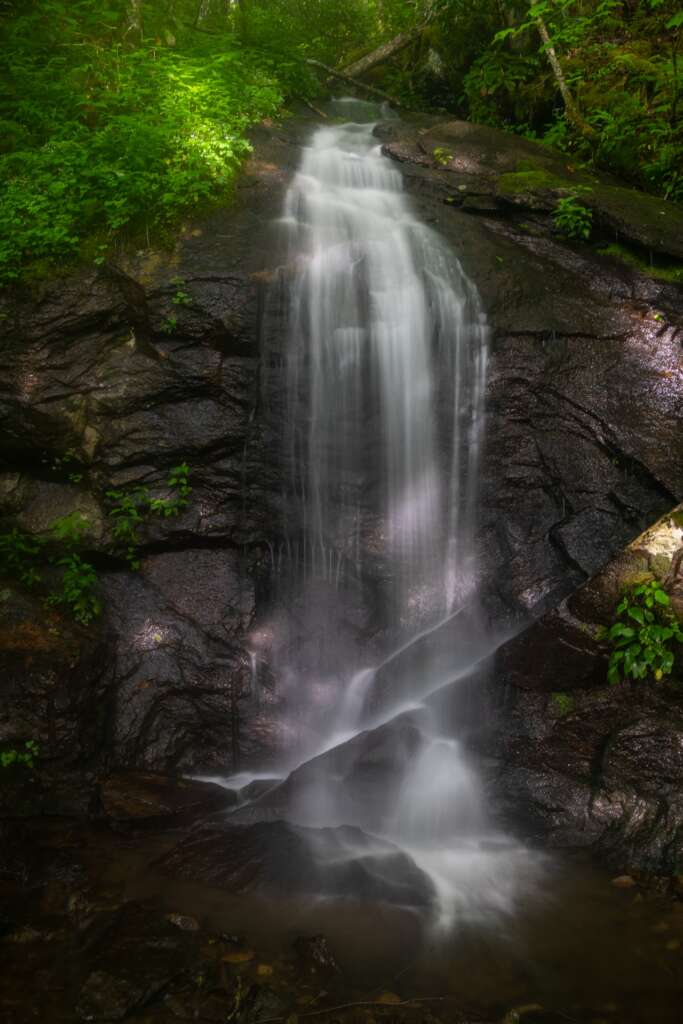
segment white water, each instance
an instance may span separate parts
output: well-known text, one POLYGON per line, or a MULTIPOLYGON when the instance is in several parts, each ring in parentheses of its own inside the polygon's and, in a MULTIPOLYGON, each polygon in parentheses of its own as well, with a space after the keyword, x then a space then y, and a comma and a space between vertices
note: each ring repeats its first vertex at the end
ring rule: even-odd
MULTIPOLYGON (((477 292, 440 236, 418 220, 402 190, 402 175, 381 152, 371 124, 346 123, 317 129, 288 192, 282 222, 289 234, 288 455, 293 472, 294 523, 285 558, 272 556, 281 586, 281 610, 270 632, 286 636, 270 660, 284 690, 291 689, 290 767, 326 751, 314 783, 292 811, 293 819, 308 825, 357 824, 388 837, 410 853, 436 884, 442 924, 464 914, 511 909, 523 854, 491 827, 482 785, 457 736, 447 735, 423 700, 448 682, 462 676, 494 645, 479 621, 474 544, 488 333, 477 292), (392 790, 349 801, 334 760, 336 751, 365 729, 392 722, 408 708, 418 708, 420 743, 404 761, 392 790), (372 630, 360 611, 372 591, 372 630)), ((355 101, 347 109, 370 108, 355 101)))

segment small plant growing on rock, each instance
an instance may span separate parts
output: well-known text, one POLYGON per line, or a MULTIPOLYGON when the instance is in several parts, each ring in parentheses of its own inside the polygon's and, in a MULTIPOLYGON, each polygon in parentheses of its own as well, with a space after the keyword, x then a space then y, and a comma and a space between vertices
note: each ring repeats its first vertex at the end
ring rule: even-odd
POLYGON ((57 564, 64 567, 61 590, 50 595, 47 601, 48 605, 64 604, 69 608, 75 620, 82 625, 89 625, 92 620, 100 615, 102 610, 102 605, 95 593, 95 589, 97 582, 97 573, 92 565, 82 560, 78 555, 73 554, 59 560, 57 564))
POLYGON ((177 306, 186 305, 190 305, 192 301, 190 294, 185 289, 186 283, 182 277, 174 277, 171 282, 176 286, 176 290, 172 298, 172 303, 177 306))
POLYGON ((189 483, 189 466, 184 462, 171 469, 167 483, 173 494, 167 498, 152 498, 149 489, 145 486, 140 486, 129 492, 114 490, 106 491, 106 497, 113 503, 108 515, 114 519, 112 530, 118 551, 123 554, 132 570, 140 569, 140 562, 137 553, 140 528, 151 512, 166 518, 177 516, 187 505, 192 488, 189 483))
POLYGON ((28 589, 32 588, 41 581, 41 576, 38 566, 42 551, 43 541, 21 531, 15 527, 10 531, 0 535, 0 570, 11 576, 28 589))
POLYGON ((672 672, 675 658, 673 644, 683 644, 683 632, 670 607, 670 599, 658 581, 654 579, 628 588, 616 610, 616 621, 609 630, 604 630, 601 635, 609 641, 612 647, 608 670, 608 681, 613 685, 626 678, 641 679, 652 676, 658 681, 672 672))
POLYGON ((433 151, 432 155, 436 164, 441 167, 446 167, 454 157, 451 151, 444 147, 436 147, 433 151))
POLYGON ((70 546, 79 544, 88 530, 90 524, 88 518, 78 511, 74 512, 54 520, 51 525, 51 531, 55 539, 60 542, 70 546))
POLYGON ((566 238, 588 240, 591 236, 593 211, 579 202, 575 193, 559 200, 553 214, 554 225, 559 234, 566 238))
POLYGON ((168 316, 162 323, 161 327, 161 331, 166 334, 169 335, 173 334, 176 331, 178 324, 177 318, 174 316, 168 316))
POLYGON ((31 768, 35 767, 35 761, 40 753, 39 745, 33 740, 29 740, 24 744, 24 748, 19 750, 13 748, 0 752, 0 767, 5 768, 9 768, 15 766, 21 766, 31 768))

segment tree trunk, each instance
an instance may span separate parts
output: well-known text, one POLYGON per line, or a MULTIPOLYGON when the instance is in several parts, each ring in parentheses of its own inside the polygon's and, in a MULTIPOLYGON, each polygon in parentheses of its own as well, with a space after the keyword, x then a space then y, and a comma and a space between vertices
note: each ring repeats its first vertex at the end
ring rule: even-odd
POLYGON ((414 29, 400 34, 357 61, 342 69, 344 74, 351 78, 359 76, 379 64, 385 61, 415 40, 425 27, 422 25, 414 29))
POLYGON ((247 42, 249 35, 249 4, 248 0, 236 0, 237 8, 237 27, 238 33, 243 42, 247 42))
POLYGON ((594 138, 596 134, 595 130, 584 120, 580 114, 569 89, 555 49, 552 43, 545 23, 542 17, 537 17, 536 22, 538 31, 544 45, 547 56, 564 103, 567 119, 577 128, 581 131, 584 136, 590 139, 594 138))
POLYGON ((201 26, 202 24, 208 17, 211 12, 211 4, 210 0, 199 0, 193 27, 201 26))
POLYGON ((127 22, 125 36, 129 45, 137 46, 142 42, 143 36, 142 7, 142 0, 128 0, 127 11, 127 22))

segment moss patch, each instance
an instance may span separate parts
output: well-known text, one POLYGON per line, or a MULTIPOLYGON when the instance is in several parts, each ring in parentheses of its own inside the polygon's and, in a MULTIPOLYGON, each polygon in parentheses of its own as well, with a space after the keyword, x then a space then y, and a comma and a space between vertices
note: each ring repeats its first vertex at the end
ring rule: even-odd
POLYGON ((630 248, 620 243, 613 243, 599 249, 598 252, 602 255, 613 258, 651 278, 671 283, 683 283, 683 264, 671 261, 657 265, 648 263, 643 257, 630 248))
POLYGON ((541 190, 567 189, 572 187, 570 183, 545 170, 538 169, 511 172, 501 175, 497 185, 500 193, 507 194, 526 193, 541 190))

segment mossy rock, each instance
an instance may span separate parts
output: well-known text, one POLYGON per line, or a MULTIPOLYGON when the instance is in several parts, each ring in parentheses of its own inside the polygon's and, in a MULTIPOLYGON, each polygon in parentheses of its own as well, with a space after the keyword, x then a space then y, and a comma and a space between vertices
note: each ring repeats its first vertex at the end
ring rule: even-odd
POLYGON ((651 278, 669 283, 683 283, 683 263, 669 261, 663 265, 654 265, 649 263, 633 249, 619 243, 613 243, 598 250, 601 255, 614 259, 651 278))
POLYGON ((566 190, 572 188, 571 183, 543 169, 526 169, 501 175, 498 182, 498 192, 504 195, 526 194, 540 190, 566 190))

